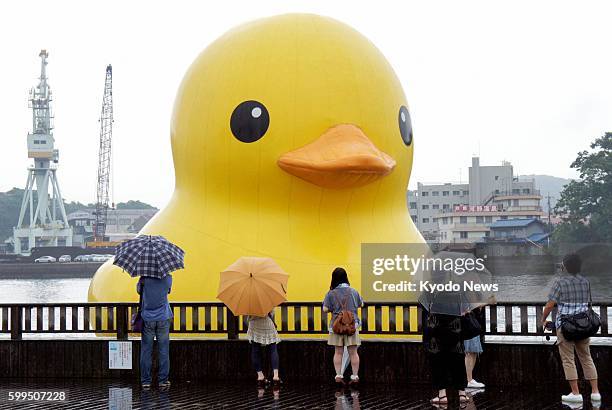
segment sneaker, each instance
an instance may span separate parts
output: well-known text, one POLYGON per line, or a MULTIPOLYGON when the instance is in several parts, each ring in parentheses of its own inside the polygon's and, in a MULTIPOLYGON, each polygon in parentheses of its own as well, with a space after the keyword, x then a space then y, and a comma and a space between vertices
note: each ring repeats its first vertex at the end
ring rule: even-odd
POLYGON ((601 401, 601 394, 599 393, 592 393, 590 397, 591 397, 591 401, 601 401))
POLYGON ((142 389, 149 389, 151 388, 151 384, 149 383, 144 383, 141 385, 142 389))
POLYGON ((485 384, 480 382, 478 382, 474 379, 472 379, 472 380, 468 382, 467 387, 470 388, 476 388, 476 389, 485 387, 485 384))
POLYGON ((167 381, 161 382, 159 384, 159 388, 166 388, 170 387, 171 383, 168 379, 167 381))
POLYGON ((583 396, 580 394, 575 394, 571 393, 567 395, 562 395, 562 401, 567 402, 572 402, 574 403, 583 402, 583 396))
POLYGON ((466 391, 473 397, 477 395, 485 392, 485 389, 483 388, 479 389, 467 388, 466 391))

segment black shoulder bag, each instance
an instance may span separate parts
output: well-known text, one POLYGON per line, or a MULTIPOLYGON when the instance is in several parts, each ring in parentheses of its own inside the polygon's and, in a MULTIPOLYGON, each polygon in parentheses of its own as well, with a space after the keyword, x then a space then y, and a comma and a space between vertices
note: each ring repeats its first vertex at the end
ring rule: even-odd
POLYGON ((461 340, 468 340, 480 335, 482 331, 482 327, 475 314, 471 311, 461 316, 461 340))
POLYGON ((592 297, 589 281, 589 299, 588 308, 586 311, 571 315, 561 317, 561 330, 564 338, 569 341, 579 341, 591 337, 597 333, 601 325, 601 321, 599 316, 592 308, 592 297))

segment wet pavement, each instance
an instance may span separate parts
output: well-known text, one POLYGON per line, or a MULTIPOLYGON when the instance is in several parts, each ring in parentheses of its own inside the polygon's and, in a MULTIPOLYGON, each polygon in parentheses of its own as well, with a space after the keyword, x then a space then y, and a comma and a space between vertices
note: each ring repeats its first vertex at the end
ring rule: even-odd
POLYGON ((136 383, 101 380, 39 380, 0 381, 0 409, 197 409, 355 409, 432 409, 439 408, 475 410, 496 409, 512 409, 539 410, 579 408, 586 409, 609 409, 612 402, 604 393, 604 401, 596 408, 588 401, 581 406, 568 407, 560 403, 560 392, 552 388, 522 389, 511 389, 489 388, 474 393, 472 400, 467 404, 460 407, 456 395, 449 394, 450 404, 445 407, 435 407, 428 403, 434 392, 427 386, 409 385, 391 387, 365 384, 358 389, 337 390, 332 384, 309 384, 287 383, 276 389, 270 387, 260 390, 254 384, 218 382, 176 382, 167 390, 152 389, 143 391, 136 383), (9 400, 9 392, 13 392, 13 399, 18 397, 23 400, 9 400), (25 400, 28 392, 39 392, 30 394, 30 401, 25 400), (64 401, 53 400, 64 397, 64 401))

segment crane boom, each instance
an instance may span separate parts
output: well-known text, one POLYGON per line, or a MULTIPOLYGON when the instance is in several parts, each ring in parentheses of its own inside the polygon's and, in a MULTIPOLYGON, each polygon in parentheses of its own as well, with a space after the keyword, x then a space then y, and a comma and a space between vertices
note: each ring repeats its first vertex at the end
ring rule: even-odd
POLYGON ((109 64, 106 69, 105 83, 102 108, 100 119, 100 129, 99 150, 97 180, 97 189, 96 202, 95 221, 93 229, 94 242, 101 242, 105 241, 105 237, 107 220, 107 214, 109 206, 109 190, 111 169, 113 109, 112 86, 112 66, 109 64))

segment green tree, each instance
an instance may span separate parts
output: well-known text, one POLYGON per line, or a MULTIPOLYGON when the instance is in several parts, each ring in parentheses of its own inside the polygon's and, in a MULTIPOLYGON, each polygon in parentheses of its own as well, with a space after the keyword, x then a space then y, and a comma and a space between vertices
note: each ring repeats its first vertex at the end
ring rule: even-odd
POLYGON ((136 200, 127 200, 129 201, 123 203, 119 203, 116 205, 116 209, 154 209, 156 208, 146 203, 136 200))
POLYGON ((559 200, 555 208, 555 212, 563 216, 563 221, 554 231, 553 236, 556 241, 563 242, 612 242, 612 132, 608 132, 603 136, 596 139, 590 146, 592 151, 582 151, 571 165, 571 168, 578 169, 580 179, 572 181, 564 187, 559 200))

